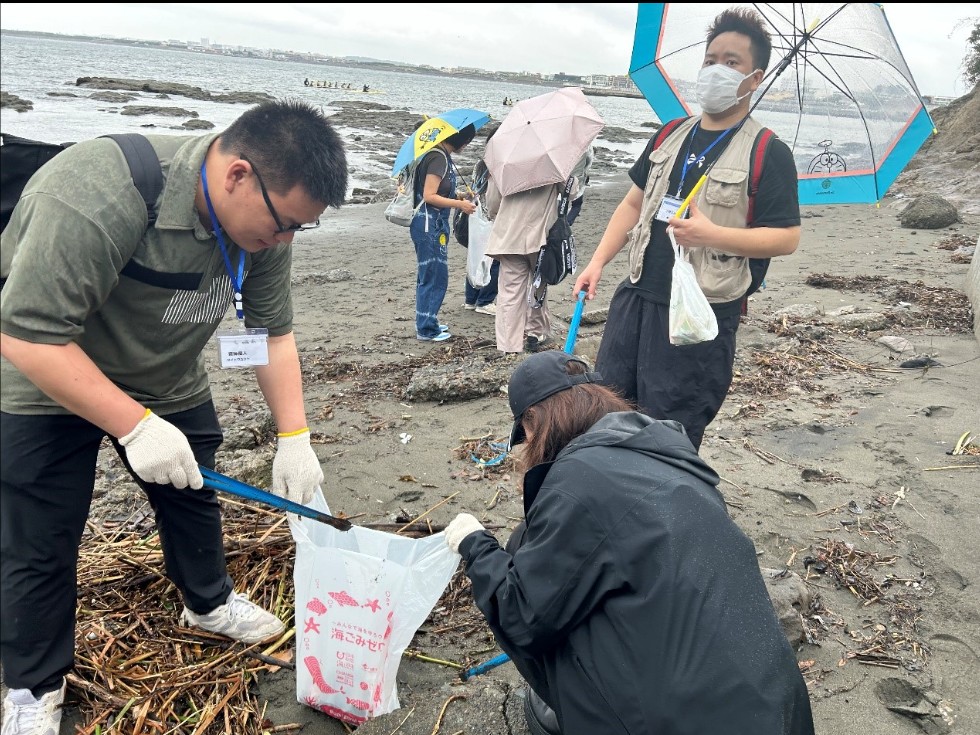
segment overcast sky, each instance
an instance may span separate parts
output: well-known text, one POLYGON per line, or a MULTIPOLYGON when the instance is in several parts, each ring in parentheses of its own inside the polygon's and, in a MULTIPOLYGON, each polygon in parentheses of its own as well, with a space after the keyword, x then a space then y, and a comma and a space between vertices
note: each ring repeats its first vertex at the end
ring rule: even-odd
MULTIPOLYGON (((248 4, 86 3, 0 3, 0 25, 3 29, 120 36, 158 40, 199 40, 205 37, 215 43, 273 48, 338 56, 358 56, 436 66, 466 66, 505 71, 623 74, 628 72, 636 14, 636 3, 462 3, 332 4, 252 3, 248 4)), ((961 74, 969 33, 980 14, 980 3, 885 3, 885 13, 922 94, 960 97, 968 91, 961 74)))

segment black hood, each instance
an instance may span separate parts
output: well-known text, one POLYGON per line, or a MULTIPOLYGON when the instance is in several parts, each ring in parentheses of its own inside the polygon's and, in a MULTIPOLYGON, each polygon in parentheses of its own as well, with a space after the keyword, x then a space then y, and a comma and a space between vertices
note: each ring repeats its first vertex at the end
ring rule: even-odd
MULTIPOLYGON (((679 422, 653 419, 636 411, 608 413, 594 424, 588 431, 574 439, 560 451, 555 461, 567 453, 586 447, 617 446, 644 453, 663 462, 679 468, 716 487, 719 481, 719 475, 700 458, 679 422)), ((553 463, 544 463, 531 468, 526 474, 524 480, 524 509, 529 508, 553 463)))

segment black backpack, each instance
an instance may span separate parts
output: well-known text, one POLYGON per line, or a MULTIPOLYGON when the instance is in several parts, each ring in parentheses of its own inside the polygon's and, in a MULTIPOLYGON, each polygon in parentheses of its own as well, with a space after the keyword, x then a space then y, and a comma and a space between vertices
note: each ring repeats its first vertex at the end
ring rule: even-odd
POLYGON ((539 252, 534 274, 532 278, 529 303, 532 308, 540 308, 545 299, 548 285, 557 285, 576 270, 575 239, 567 219, 571 189, 574 183, 574 177, 570 177, 558 197, 558 218, 548 231, 545 244, 539 252))
MULTIPOLYGON (((36 171, 73 143, 53 144, 23 138, 2 132, 0 150, 0 212, 1 231, 6 227, 25 187, 36 171)), ((149 227, 156 221, 156 201, 163 189, 163 176, 158 157, 148 140, 138 132, 101 136, 113 139, 121 149, 128 163, 134 183, 146 203, 149 227)))

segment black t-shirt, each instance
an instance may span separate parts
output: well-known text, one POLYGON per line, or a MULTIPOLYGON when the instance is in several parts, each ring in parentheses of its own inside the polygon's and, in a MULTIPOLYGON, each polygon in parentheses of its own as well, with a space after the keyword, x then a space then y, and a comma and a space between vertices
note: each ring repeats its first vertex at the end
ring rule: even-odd
MULTIPOLYGON (((779 138, 772 138, 765 156, 755 203, 755 227, 790 227, 800 225, 796 167, 790 149, 779 138)), ((707 131, 696 125, 687 137, 673 166, 669 178, 668 193, 683 198, 689 194, 703 173, 723 152, 729 138, 718 140, 725 131, 707 131), (690 164, 678 195, 678 188, 681 183, 684 159, 691 155, 695 156, 695 162, 690 164)), ((649 246, 645 250, 642 274, 636 285, 627 280, 626 285, 640 290, 640 295, 658 303, 669 304, 673 261, 673 250, 666 232, 667 224, 654 219, 649 246)), ((644 190, 649 175, 650 157, 657 135, 653 135, 628 173, 637 187, 644 190)), ((727 312, 738 301, 727 304, 712 304, 716 311, 727 312)))
POLYGON ((439 176, 441 181, 437 191, 438 195, 448 198, 455 198, 453 177, 450 175, 451 171, 448 154, 440 150, 431 150, 423 156, 416 170, 415 190, 416 194, 416 203, 420 202, 424 193, 425 179, 429 174, 439 176))

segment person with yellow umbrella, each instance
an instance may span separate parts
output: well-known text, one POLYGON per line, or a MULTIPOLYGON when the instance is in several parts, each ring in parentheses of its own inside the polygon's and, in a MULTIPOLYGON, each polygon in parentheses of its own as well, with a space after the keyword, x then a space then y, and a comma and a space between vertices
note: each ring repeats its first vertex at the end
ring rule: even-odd
POLYGON ((439 323, 438 315, 448 288, 448 247, 452 209, 459 209, 468 215, 475 211, 475 202, 457 195, 458 172, 452 161, 452 154, 457 153, 472 141, 477 129, 489 121, 489 115, 478 110, 456 109, 425 120, 405 142, 396 158, 393 170, 395 175, 409 165, 413 173, 409 185, 413 187, 415 211, 410 227, 410 234, 417 254, 416 314, 416 336, 419 341, 442 342, 452 337, 448 327, 439 323))

